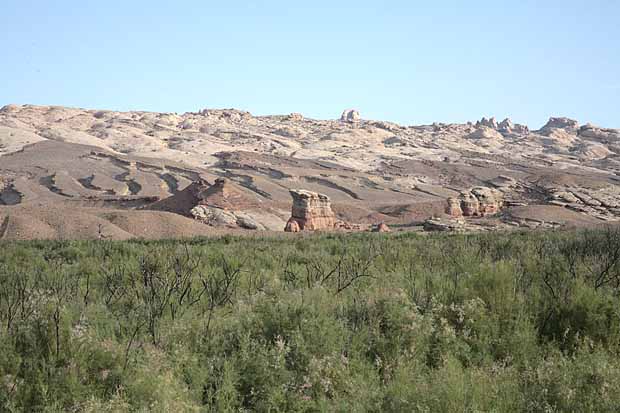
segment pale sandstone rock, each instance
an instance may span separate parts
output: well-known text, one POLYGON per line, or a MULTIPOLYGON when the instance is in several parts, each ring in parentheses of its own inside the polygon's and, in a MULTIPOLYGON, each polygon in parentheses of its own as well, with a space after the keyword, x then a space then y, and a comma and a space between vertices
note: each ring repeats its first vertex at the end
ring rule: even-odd
POLYGON ((389 138, 388 138, 383 141, 384 144, 388 146, 406 146, 406 142, 401 138, 397 136, 393 136, 389 138))
POLYGON ((238 211, 232 211, 208 205, 198 205, 189 212, 194 218, 208 225, 216 227, 238 227, 253 230, 265 230, 264 226, 256 221, 253 217, 248 214, 238 211))
POLYGON ((468 192, 463 192, 460 197, 461 203, 461 208, 464 216, 477 216, 479 212, 480 205, 479 201, 472 193, 468 192))
POLYGON ((439 218, 429 218, 423 223, 423 227, 424 231, 431 232, 451 232, 464 231, 465 227, 464 223, 458 220, 443 220, 439 218))
POLYGON ((397 131, 403 128, 400 126, 394 123, 383 121, 376 121, 371 123, 371 126, 373 126, 377 128, 382 129, 389 131, 397 131))
POLYGON ((569 118, 563 117, 551 117, 547 123, 543 128, 562 128, 577 129, 579 125, 578 126, 578 121, 569 118))
POLYGON ((526 135, 530 133, 528 126, 520 124, 515 124, 512 129, 512 132, 516 134, 522 135, 526 135))
POLYGON ((344 110, 341 116, 340 120, 344 122, 347 122, 352 123, 361 120, 361 117, 360 112, 354 109, 346 109, 348 110, 344 110))
POLYGON ((556 128, 552 128, 539 131, 540 134, 549 138, 541 141, 544 146, 550 146, 560 148, 568 149, 568 146, 572 145, 577 138, 577 135, 568 129, 556 128))
POLYGON ((587 142, 576 146, 571 150, 578 154, 581 159, 586 160, 597 160, 604 159, 613 154, 607 147, 602 144, 596 143, 587 142))
POLYGON ((349 231, 361 231, 367 229, 367 226, 360 224, 354 224, 340 220, 337 220, 334 226, 335 229, 349 231))
POLYGON ((487 127, 493 129, 498 129, 498 124, 494 116, 489 119, 488 119, 484 117, 479 121, 475 125, 477 128, 482 126, 487 127))
POLYGON ((194 218, 212 226, 227 226, 231 227, 236 226, 237 218, 232 212, 219 208, 206 205, 197 205, 196 207, 192 208, 190 212, 194 218))
POLYGON ((498 124, 497 130, 503 134, 509 134, 524 135, 529 134, 529 129, 526 125, 518 124, 513 123, 510 118, 506 118, 498 124))
POLYGON ((0 108, 0 113, 7 113, 5 114, 17 112, 22 108, 18 105, 12 104, 8 104, 0 108))
POLYGON ((304 119, 303 115, 300 113, 292 113, 288 116, 288 120, 293 121, 303 121, 304 119))
POLYGON ((240 227, 245 229, 256 230, 265 230, 266 228, 250 215, 242 212, 234 212, 236 219, 236 224, 240 227))
POLYGON ((189 130, 194 128, 194 125, 192 121, 188 119, 189 120, 184 120, 184 121, 180 123, 179 127, 184 130, 189 130))
POLYGON ((506 118, 498 124, 498 129, 502 132, 512 132, 514 125, 510 118, 506 118))
POLYGON ((620 141, 620 129, 601 128, 589 123, 579 128, 578 135, 581 137, 595 140, 607 143, 616 142, 620 141))
POLYGON ((199 115, 206 117, 214 121, 221 120, 236 123, 249 120, 253 118, 251 112, 234 109, 203 109, 199 111, 199 115))
POLYGON ((475 187, 468 191, 463 191, 458 198, 450 198, 447 200, 446 213, 452 217, 456 218, 461 217, 484 216, 497 214, 501 209, 503 205, 503 196, 502 192, 494 188, 480 187, 475 187))
POLYGON ((560 129, 564 130, 569 133, 576 133, 579 127, 578 121, 569 118, 563 117, 551 117, 547 123, 543 126, 539 132, 544 135, 547 135, 556 129, 560 129))
POLYGON ((495 130, 489 127, 485 126, 478 126, 475 131, 465 136, 469 139, 502 139, 503 135, 495 130))

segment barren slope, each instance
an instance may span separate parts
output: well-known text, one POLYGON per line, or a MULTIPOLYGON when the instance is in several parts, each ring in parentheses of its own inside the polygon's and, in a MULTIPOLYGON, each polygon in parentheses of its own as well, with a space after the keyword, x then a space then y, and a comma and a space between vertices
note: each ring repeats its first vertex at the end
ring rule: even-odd
POLYGON ((578 124, 563 118, 553 119, 537 132, 520 125, 484 119, 476 124, 439 124, 420 126, 403 126, 381 121, 312 120, 296 115, 258 117, 236 110, 211 110, 182 114, 89 110, 55 107, 8 105, 0 110, 0 238, 108 237, 112 238, 193 236, 219 232, 215 229, 183 217, 193 205, 179 207, 180 214, 151 211, 163 199, 177 195, 175 202, 192 182, 202 179, 212 184, 217 177, 228 177, 241 199, 252 199, 251 215, 267 228, 276 228, 290 213, 289 189, 301 188, 329 195, 340 219, 361 223, 385 222, 406 229, 433 215, 442 216, 447 198, 473 186, 500 188, 508 202, 501 216, 478 223, 486 227, 534 227, 545 221, 560 225, 592 225, 620 220, 620 131, 578 124))

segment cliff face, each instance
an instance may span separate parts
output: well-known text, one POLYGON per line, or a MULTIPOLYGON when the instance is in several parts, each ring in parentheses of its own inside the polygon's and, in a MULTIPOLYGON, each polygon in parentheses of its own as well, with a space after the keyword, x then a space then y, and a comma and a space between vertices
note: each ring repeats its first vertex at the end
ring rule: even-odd
POLYGON ((293 199, 292 214, 285 228, 285 231, 294 232, 305 230, 315 231, 316 230, 329 230, 334 229, 336 222, 336 218, 334 213, 331 208, 331 203, 330 198, 325 195, 305 190, 291 190, 290 193, 293 199))

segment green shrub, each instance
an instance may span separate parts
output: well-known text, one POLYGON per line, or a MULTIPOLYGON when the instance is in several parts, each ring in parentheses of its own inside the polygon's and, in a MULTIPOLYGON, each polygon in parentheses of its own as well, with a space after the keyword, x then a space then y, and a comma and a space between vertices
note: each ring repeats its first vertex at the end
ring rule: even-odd
POLYGON ((617 411, 620 404, 620 237, 615 229, 584 231, 458 235, 377 234, 319 235, 295 238, 246 238, 227 236, 219 239, 111 241, 16 242, 0 244, 0 412, 123 412, 127 411, 232 412, 250 411, 295 412, 411 412, 617 411))

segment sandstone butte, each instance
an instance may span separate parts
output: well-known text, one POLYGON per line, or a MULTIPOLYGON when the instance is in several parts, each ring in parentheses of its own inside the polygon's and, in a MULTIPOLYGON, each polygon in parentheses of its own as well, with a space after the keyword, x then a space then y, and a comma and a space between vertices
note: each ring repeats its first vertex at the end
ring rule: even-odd
POLYGON ((336 217, 331 208, 331 202, 329 197, 325 195, 305 190, 295 189, 289 191, 293 199, 292 214, 285 227, 285 231, 290 232, 297 232, 305 230, 315 231, 318 230, 329 230, 334 229, 336 222, 336 217))

